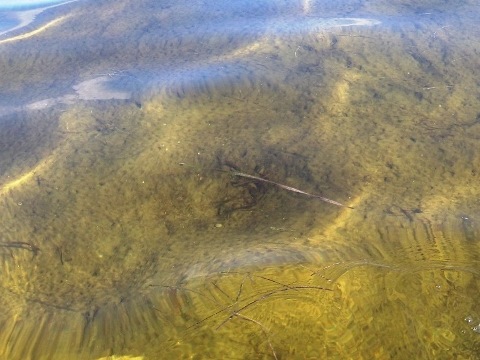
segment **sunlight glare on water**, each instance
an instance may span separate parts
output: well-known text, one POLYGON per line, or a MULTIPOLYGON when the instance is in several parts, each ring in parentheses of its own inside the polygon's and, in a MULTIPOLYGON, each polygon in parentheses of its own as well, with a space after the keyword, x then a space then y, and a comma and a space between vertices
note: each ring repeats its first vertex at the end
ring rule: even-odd
POLYGON ((454 5, 444 1, 230 1, 226 2, 105 0, 89 1, 35 3, 43 8, 29 8, 22 24, 1 35, 0 46, 0 359, 349 359, 474 359, 480 351, 480 262, 480 155, 478 148, 480 125, 478 58, 480 31, 476 25, 480 8, 473 0, 454 5))
POLYGON ((71 0, 12 0, 14 1, 6 0, 2 0, 0 3, 0 10, 21 9, 29 9, 48 6, 48 5, 52 5, 64 3, 71 2, 71 0))

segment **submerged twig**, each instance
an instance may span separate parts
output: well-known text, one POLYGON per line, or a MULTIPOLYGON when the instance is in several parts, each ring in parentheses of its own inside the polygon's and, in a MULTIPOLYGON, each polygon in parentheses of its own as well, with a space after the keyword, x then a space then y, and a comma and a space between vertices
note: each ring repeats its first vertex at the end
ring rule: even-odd
POLYGON ((232 175, 247 178, 275 185, 283 189, 294 192, 298 193, 321 200, 328 203, 343 207, 347 207, 353 210, 353 207, 345 205, 341 203, 327 198, 316 194, 312 194, 287 185, 285 185, 269 180, 257 176, 246 174, 241 172, 235 171, 231 171, 232 175))
POLYGON ((23 249, 28 250, 32 252, 34 256, 37 255, 40 250, 39 248, 32 244, 26 242, 22 242, 15 241, 11 242, 0 242, 0 247, 11 248, 23 249))
MULTIPOLYGON (((274 359, 279 359, 271 339, 269 328, 264 324, 256 319, 245 314, 246 311, 256 306, 265 301, 290 292, 297 292, 303 290, 310 290, 333 291, 332 289, 314 285, 290 283, 285 283, 265 276, 239 272, 221 272, 220 275, 243 275, 237 290, 235 288, 231 294, 223 289, 216 281, 209 281, 212 286, 231 302, 228 304, 220 304, 215 299, 215 304, 221 306, 209 315, 199 320, 187 327, 187 330, 197 329, 206 322, 220 315, 225 316, 216 325, 214 329, 218 330, 236 318, 252 323, 259 327, 264 335, 269 348, 274 359), (260 279, 276 286, 261 292, 256 292, 253 294, 245 293, 246 279, 253 281, 256 279, 260 279)), ((170 286, 154 285, 168 288, 172 288, 180 290, 183 289, 211 300, 209 296, 205 296, 202 292, 186 288, 182 286, 170 286)))
POLYGON ((241 314, 237 313, 235 315, 240 318, 251 322, 258 325, 262 330, 265 336, 269 346, 272 352, 272 354, 275 360, 278 360, 275 350, 271 342, 269 337, 268 330, 263 324, 256 320, 241 314))
MULTIPOLYGON (((290 186, 286 185, 270 180, 257 176, 252 175, 237 171, 228 171, 221 169, 216 169, 215 167, 214 171, 218 171, 228 173, 232 174, 230 175, 241 177, 274 185, 286 190, 308 196, 314 198, 316 198, 320 200, 337 206, 346 207, 354 210, 354 207, 349 206, 322 196, 316 194, 312 194, 290 186)), ((182 162, 178 164, 183 166, 188 165, 182 162)))

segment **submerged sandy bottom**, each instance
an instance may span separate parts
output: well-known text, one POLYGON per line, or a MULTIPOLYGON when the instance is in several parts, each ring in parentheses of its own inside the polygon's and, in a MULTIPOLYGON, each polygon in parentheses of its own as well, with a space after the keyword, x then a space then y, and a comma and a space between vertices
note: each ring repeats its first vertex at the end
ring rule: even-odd
POLYGON ((125 2, 85 2, 57 8, 38 22, 66 19, 37 35, 1 44, 0 72, 6 76, 0 87, 0 217, 3 223, 0 238, 1 276, 0 357, 11 359, 93 359, 112 355, 145 358, 246 358, 340 358, 470 358, 478 352, 479 321, 479 157, 480 117, 477 69, 478 34, 473 19, 476 7, 415 9, 400 3, 388 7, 381 3, 330 9, 318 3, 241 5, 209 8, 142 1, 135 10, 125 2), (267 179, 346 204, 354 209, 334 205, 266 183, 231 175, 232 170, 267 179), (83 20, 93 11, 100 16, 106 28, 83 20), (190 24, 204 24, 192 32, 190 24), (128 24, 119 14, 130 15, 128 24))

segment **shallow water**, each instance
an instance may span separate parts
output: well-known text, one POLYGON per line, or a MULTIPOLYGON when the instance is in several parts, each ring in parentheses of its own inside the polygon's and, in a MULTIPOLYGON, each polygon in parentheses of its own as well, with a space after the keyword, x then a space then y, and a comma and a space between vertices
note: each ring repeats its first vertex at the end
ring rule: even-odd
POLYGON ((480 245, 479 154, 480 122, 478 5, 474 1, 455 4, 441 2, 271 1, 194 2, 162 1, 89 1, 83 0, 43 9, 23 28, 2 22, 0 44, 0 243, 1 271, 0 357, 7 359, 97 359, 109 356, 145 359, 176 358, 215 359, 452 359, 472 359, 479 353, 480 329, 480 245), (354 208, 342 207, 262 181, 234 175, 236 171, 328 198, 354 208))

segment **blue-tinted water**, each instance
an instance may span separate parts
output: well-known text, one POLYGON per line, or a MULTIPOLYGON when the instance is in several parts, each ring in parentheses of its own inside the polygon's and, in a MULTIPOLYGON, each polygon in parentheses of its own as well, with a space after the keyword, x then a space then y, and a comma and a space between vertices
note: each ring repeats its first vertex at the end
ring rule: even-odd
POLYGON ((0 33, 2 33, 18 25, 20 23, 14 18, 13 18, 7 14, 1 14, 0 12, 0 33))
POLYGON ((21 9, 23 10, 34 9, 51 5, 55 5, 65 3, 72 2, 68 0, 67 1, 63 0, 16 0, 12 1, 8 0, 3 0, 0 4, 0 10, 16 10, 21 9))

